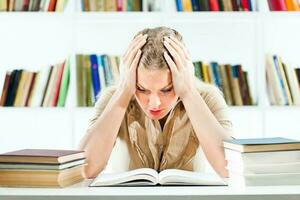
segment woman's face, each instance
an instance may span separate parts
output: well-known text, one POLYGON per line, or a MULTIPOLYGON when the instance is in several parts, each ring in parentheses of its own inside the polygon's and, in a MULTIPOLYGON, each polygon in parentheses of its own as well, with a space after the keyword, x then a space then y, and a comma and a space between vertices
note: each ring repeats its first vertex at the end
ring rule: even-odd
POLYGON ((149 70, 139 66, 137 73, 136 98, 139 104, 149 118, 159 120, 166 116, 169 112, 175 105, 178 97, 175 93, 172 83, 172 78, 171 73, 169 69, 149 70))

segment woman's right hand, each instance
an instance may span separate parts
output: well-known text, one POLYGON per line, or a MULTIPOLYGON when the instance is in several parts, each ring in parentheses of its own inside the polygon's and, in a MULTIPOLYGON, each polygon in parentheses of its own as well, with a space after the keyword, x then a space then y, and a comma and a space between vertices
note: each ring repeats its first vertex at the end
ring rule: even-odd
POLYGON ((142 53, 140 49, 146 43, 147 39, 147 34, 144 35, 140 34, 133 39, 126 51, 124 55, 121 59, 119 68, 120 74, 120 79, 119 86, 123 91, 127 95, 131 98, 134 93, 135 93, 136 89, 136 70, 142 53))

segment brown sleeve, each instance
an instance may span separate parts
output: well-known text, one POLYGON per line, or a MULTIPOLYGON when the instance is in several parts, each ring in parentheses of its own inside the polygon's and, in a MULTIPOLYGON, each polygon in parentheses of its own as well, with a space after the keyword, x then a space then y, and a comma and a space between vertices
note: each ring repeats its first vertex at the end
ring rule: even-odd
POLYGON ((92 115, 89 120, 88 127, 89 128, 91 127, 102 113, 109 102, 114 93, 116 89, 116 87, 115 86, 111 86, 107 88, 106 88, 101 91, 97 101, 96 102, 94 107, 94 111, 92 115))

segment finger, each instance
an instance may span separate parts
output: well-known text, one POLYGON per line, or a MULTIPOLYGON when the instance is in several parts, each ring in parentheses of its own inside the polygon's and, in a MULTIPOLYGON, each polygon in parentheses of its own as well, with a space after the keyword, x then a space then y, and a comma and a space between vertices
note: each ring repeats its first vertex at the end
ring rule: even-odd
POLYGON ((127 59, 127 63, 130 65, 132 62, 139 49, 143 47, 144 44, 145 46, 146 40, 147 39, 144 39, 142 40, 130 51, 128 56, 127 59))
POLYGON ((164 45, 167 49, 173 58, 175 62, 178 69, 183 67, 181 59, 179 55, 173 47, 166 41, 164 41, 164 45))
POLYGON ((142 52, 140 49, 139 49, 133 60, 133 61, 130 67, 130 70, 134 70, 135 71, 139 62, 142 52))
POLYGON ((186 59, 185 55, 184 54, 183 49, 175 42, 168 37, 164 37, 166 41, 167 40, 171 46, 175 49, 180 56, 182 60, 186 59))
POLYGON ((126 58, 130 52, 131 49, 135 46, 142 40, 145 38, 147 38, 148 35, 146 34, 144 35, 140 35, 135 38, 130 44, 127 49, 124 55, 125 60, 126 58))
POLYGON ((174 41, 178 46, 180 46, 184 53, 186 59, 190 59, 190 55, 186 47, 183 43, 173 36, 170 36, 170 40, 174 41))
POLYGON ((172 73, 173 74, 177 73, 178 71, 178 70, 175 63, 174 62, 167 52, 165 50, 164 54, 164 58, 166 59, 168 66, 169 66, 172 73))

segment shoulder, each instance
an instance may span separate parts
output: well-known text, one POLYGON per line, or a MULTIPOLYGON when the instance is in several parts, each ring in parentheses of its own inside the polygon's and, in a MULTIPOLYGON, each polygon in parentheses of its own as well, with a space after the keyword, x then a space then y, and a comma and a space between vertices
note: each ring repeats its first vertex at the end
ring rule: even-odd
POLYGON ((197 79, 196 83, 196 87, 201 96, 212 113, 218 121, 224 128, 228 130, 231 135, 233 134, 233 126, 231 118, 229 114, 229 108, 224 98, 222 91, 217 87, 213 85, 205 83, 197 79))
POLYGON ((101 108, 106 106, 110 100, 117 89, 117 86, 113 85, 103 89, 98 95, 97 100, 95 104, 95 108, 101 108))
POLYGON ((113 95, 117 89, 117 86, 112 86, 102 89, 100 93, 98 95, 96 103, 95 101, 94 109, 93 113, 89 120, 89 127, 93 125, 94 123, 102 113, 109 102, 113 95))
POLYGON ((222 92, 219 88, 211 84, 205 83, 199 80, 196 80, 196 88, 199 93, 210 109, 213 110, 221 108, 226 108, 227 106, 227 105, 222 92))

